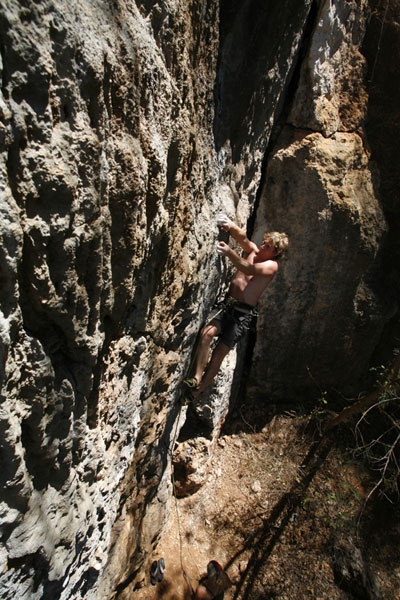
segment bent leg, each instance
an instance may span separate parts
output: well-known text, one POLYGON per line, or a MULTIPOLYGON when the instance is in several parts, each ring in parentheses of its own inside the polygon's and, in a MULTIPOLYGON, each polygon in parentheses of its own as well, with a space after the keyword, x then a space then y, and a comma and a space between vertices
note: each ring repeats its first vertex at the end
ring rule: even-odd
POLYGON ((229 353, 230 349, 227 345, 220 341, 216 346, 212 354, 210 362, 202 380, 199 387, 199 393, 201 392, 211 383, 218 372, 225 356, 229 353))
POLYGON ((195 374, 194 376, 199 383, 201 382, 203 375, 205 369, 209 359, 210 349, 211 343, 214 337, 219 334, 220 330, 220 326, 218 321, 213 320, 210 324, 205 326, 202 331, 200 340, 199 345, 197 357, 195 374))

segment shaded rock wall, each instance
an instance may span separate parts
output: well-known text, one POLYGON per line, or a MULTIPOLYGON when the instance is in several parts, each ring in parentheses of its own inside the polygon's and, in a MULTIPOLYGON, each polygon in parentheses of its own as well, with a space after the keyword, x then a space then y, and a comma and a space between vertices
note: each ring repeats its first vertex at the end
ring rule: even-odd
POLYGON ((398 191, 387 182, 390 147, 397 151, 384 133, 388 126, 371 137, 374 117, 386 121, 384 107, 393 105, 392 116, 395 112, 388 81, 378 86, 370 80, 369 73, 376 69, 375 60, 383 68, 382 39, 393 41, 393 32, 400 13, 393 8, 391 15, 385 14, 386 3, 372 7, 366 2, 321 2, 307 51, 302 62, 298 84, 275 146, 269 154, 256 224, 257 233, 268 223, 271 228, 285 229, 292 240, 289 254, 274 285, 263 298, 248 390, 248 394, 261 400, 302 400, 335 390, 347 394, 356 394, 367 385, 367 372, 372 360, 387 360, 391 357, 398 320, 398 270, 388 252, 388 247, 398 255, 398 244, 394 239, 397 231, 398 191), (364 37, 368 42, 368 53, 363 46, 364 37), (385 152, 379 153, 378 140, 385 152))
POLYGON ((400 2, 396 0, 390 2, 372 1, 368 25, 361 50, 367 59, 368 102, 365 127, 372 158, 379 167, 379 188, 383 209, 390 226, 381 250, 383 268, 374 272, 374 286, 378 289, 387 307, 391 318, 386 322, 381 342, 377 349, 375 360, 387 361, 392 345, 398 343, 400 331, 398 310, 400 294, 400 286, 399 275, 400 245, 399 229, 400 225, 400 199, 399 170, 396 166, 400 158, 399 153, 398 136, 400 127, 398 110, 400 89, 397 68, 400 51, 399 29, 400 23, 400 2))
MULTIPOLYGON (((229 280, 230 269, 212 252, 218 235, 214 216, 223 209, 244 225, 258 206, 255 235, 269 225, 287 230, 291 238, 291 252, 261 308, 250 390, 261 397, 299 395, 312 389, 303 372, 309 367, 317 379, 341 386, 367 369, 374 348, 378 348, 386 322, 396 314, 396 299, 384 305, 376 276, 382 235, 396 239, 382 215, 379 192, 367 149, 365 115, 372 130, 380 100, 363 85, 368 64, 360 52, 368 11, 367 3, 341 2, 174 0, 96 3, 81 0, 28 3, 6 0, 0 10, 1 59, 0 134, 0 314, 1 558, 0 587, 3 599, 18 598, 107 598, 127 596, 146 577, 151 552, 165 522, 171 489, 170 457, 176 438, 190 447, 190 436, 199 435, 202 454, 198 469, 206 476, 209 456, 228 408, 237 353, 232 353, 209 396, 189 412, 178 403, 178 383, 190 364, 196 335, 210 305, 229 280), (268 149, 266 177, 262 166, 268 149)), ((373 21, 366 46, 372 49, 376 38, 373 21)))

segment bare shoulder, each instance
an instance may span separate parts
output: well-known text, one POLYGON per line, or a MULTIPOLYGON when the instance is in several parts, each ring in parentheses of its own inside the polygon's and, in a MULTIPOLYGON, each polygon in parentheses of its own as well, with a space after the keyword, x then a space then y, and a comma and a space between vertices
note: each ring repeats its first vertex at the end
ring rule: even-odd
POLYGON ((257 245, 252 242, 248 242, 251 244, 244 252, 243 255, 248 262, 253 263, 255 260, 259 249, 258 249, 257 245))
POLYGON ((241 245, 244 251, 247 258, 249 258, 251 254, 252 255, 257 253, 259 249, 257 245, 246 237, 246 238, 241 245))
POLYGON ((248 245, 250 249, 250 252, 258 252, 259 248, 256 243, 251 240, 248 240, 248 245))

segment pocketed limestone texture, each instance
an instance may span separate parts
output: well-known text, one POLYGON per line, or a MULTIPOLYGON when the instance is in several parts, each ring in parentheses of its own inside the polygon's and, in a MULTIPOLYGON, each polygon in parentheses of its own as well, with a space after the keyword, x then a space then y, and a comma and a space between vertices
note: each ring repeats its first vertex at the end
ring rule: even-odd
POLYGON ((214 78, 218 37, 217 3, 169 3, 168 7, 144 3, 40 2, 27 5, 10 1, 1 8, 2 63, 1 266, 2 401, 1 405, 2 469, 2 571, 0 584, 2 597, 39 598, 111 597, 120 584, 140 571, 145 557, 162 529, 169 490, 169 452, 179 408, 177 384, 189 362, 191 347, 206 307, 218 289, 217 263, 209 248, 218 235, 213 220, 218 209, 216 192, 218 176, 212 133, 214 78))
MULTIPOLYGON (((209 456, 229 408, 231 385, 238 390, 244 349, 230 355, 210 394, 189 410, 179 404, 179 383, 192 363, 197 333, 217 295, 225 291, 233 270, 213 252, 218 235, 215 214, 225 212, 251 230, 255 219, 255 236, 270 226, 288 231, 291 251, 262 303, 248 392, 267 399, 298 397, 314 388, 306 373, 324 384, 344 388, 367 371, 376 348, 392 349, 382 333, 398 316, 398 296, 388 299, 377 275, 383 238, 398 250, 397 201, 389 203, 377 176, 390 166, 380 162, 379 135, 373 137, 372 162, 367 140, 383 113, 380 94, 370 95, 366 79, 373 66, 379 29, 369 17, 370 3, 260 0, 118 0, 98 3, 85 0, 4 1, 0 9, 1 64, 0 123, 0 512, 1 516, 0 589, 3 600, 126 598, 148 576, 149 558, 168 516, 172 453, 198 447, 197 470, 190 481, 181 480, 182 494, 199 486, 209 467, 209 456)), ((386 99, 388 82, 380 75, 381 94, 386 99)), ((393 267, 390 278, 396 290, 399 275, 393 267)), ((374 16, 385 10, 374 0, 374 16)))

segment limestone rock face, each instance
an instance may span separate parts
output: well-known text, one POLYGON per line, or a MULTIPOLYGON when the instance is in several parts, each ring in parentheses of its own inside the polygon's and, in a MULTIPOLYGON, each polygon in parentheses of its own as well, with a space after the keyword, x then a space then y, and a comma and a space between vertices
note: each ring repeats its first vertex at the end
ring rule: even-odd
MULTIPOLYGON (((383 238, 388 239, 387 256, 395 245, 397 204, 380 195, 379 135, 374 137, 372 164, 367 137, 382 114, 380 94, 369 95, 365 81, 378 31, 374 20, 366 30, 369 3, 256 0, 116 0, 107 3, 82 0, 4 1, 0 8, 0 386, 0 512, 1 516, 0 589, 3 600, 126 598, 148 575, 149 557, 168 516, 172 456, 182 457, 190 449, 194 471, 180 480, 181 490, 198 487, 207 475, 210 455, 229 408, 231 391, 240 380, 243 346, 229 356, 210 393, 188 408, 180 405, 178 384, 191 365, 197 334, 215 298, 225 291, 233 270, 213 253, 218 236, 215 215, 222 210, 251 230, 257 208, 255 235, 270 226, 288 231, 292 249, 262 304, 249 391, 266 398, 296 396, 311 389, 309 372, 321 383, 343 387, 367 371, 374 349, 382 345, 382 331, 398 314, 398 295, 385 302, 377 273, 383 238)), ((393 268, 390 281, 398 285, 397 271, 393 268)), ((388 83, 380 77, 384 96, 388 83)))
POLYGON ((144 3, 37 2, 28 6, 9 0, 1 8, 2 65, 1 134, 1 301, 2 571, 0 583, 2 597, 39 598, 110 597, 118 586, 142 568, 143 558, 162 529, 169 490, 169 453, 179 409, 177 385, 189 362, 191 346, 206 309, 218 290, 217 262, 209 247, 215 243, 218 171, 212 135, 213 91, 218 43, 218 4, 169 2, 167 6, 144 3))
POLYGON ((327 139, 320 133, 287 128, 282 134, 267 168, 267 178, 261 201, 266 203, 258 217, 260 223, 270 220, 277 228, 288 230, 291 241, 289 257, 282 262, 277 278, 262 299, 249 393, 283 399, 292 399, 332 388, 339 380, 342 386, 355 382, 365 371, 366 357, 371 355, 380 338, 384 321, 384 309, 379 298, 369 283, 385 226, 383 213, 376 199, 372 176, 361 138, 357 134, 337 132, 327 139), (285 351, 274 351, 284 345, 285 351))
POLYGON ((367 62, 359 49, 365 32, 365 23, 368 12, 368 3, 364 0, 357 6, 350 2, 321 2, 318 11, 307 54, 301 66, 301 73, 291 112, 288 121, 297 128, 308 128, 322 133, 327 137, 338 131, 351 131, 360 127, 366 110, 367 95, 364 82, 367 62))

